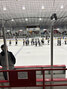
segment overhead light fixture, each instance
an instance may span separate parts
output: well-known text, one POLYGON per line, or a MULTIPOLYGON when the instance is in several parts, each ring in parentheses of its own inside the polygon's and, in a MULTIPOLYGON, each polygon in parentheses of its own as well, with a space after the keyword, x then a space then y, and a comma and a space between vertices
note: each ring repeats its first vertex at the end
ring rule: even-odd
POLYGON ((43 29, 43 31, 46 31, 48 29, 43 29))
POLYGON ((43 18, 39 18, 40 22, 42 19, 43 18))
POLYGON ((57 28, 58 31, 61 29, 57 28))
POLYGON ((13 21, 14 21, 14 19, 10 20, 13 21))
POLYGON ((25 10, 25 6, 23 6, 22 9, 25 10))
POLYGON ((22 32, 21 28, 19 31, 20 32, 22 32))
POLYGON ((10 32, 10 30, 7 30, 7 32, 10 32))
POLYGON ((25 20, 26 21, 28 21, 27 17, 25 20))
POLYGON ((63 5, 62 4, 60 8, 63 9, 63 5))
POLYGON ((6 11, 7 10, 6 7, 3 7, 3 10, 6 11))
POLYGON ((41 9, 44 9, 44 6, 42 6, 41 9))

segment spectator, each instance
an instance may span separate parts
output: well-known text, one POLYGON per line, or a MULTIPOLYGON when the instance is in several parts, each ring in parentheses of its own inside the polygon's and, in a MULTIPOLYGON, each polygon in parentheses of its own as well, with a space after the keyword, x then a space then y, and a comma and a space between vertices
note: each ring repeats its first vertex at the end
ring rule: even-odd
MULTIPOLYGON (((3 45, 1 45, 1 48, 2 52, 0 54, 0 65, 2 66, 2 70, 7 70, 6 62, 5 57, 5 46, 3 45)), ((7 50, 8 58, 9 70, 13 70, 14 69, 14 65, 16 62, 16 60, 13 54, 13 53, 8 51, 8 47, 7 50)), ((3 73, 5 80, 7 80, 7 74, 8 73, 4 72, 3 73)))

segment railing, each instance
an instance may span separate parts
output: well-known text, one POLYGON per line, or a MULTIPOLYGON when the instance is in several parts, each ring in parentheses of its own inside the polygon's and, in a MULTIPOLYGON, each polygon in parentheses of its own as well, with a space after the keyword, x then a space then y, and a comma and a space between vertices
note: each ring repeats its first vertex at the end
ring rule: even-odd
MULTIPOLYGON (((53 68, 55 69, 48 68, 50 69, 31 69, 25 70, 27 69, 23 70, 0 70, 0 72, 8 72, 9 76, 9 80, 0 80, 0 83, 9 83, 9 85, 5 86, 0 86, 2 88, 3 87, 7 88, 5 87, 43 87, 43 89, 45 89, 45 87, 58 86, 67 86, 67 83, 61 84, 48 84, 44 83, 47 82, 47 81, 45 77, 45 71, 56 71, 63 70, 67 70, 67 68, 61 69, 60 68, 58 69, 53 68), (44 84, 36 84, 37 80, 36 75, 36 71, 41 71, 42 72, 43 78, 41 82, 44 84), (24 75, 23 76, 23 74, 24 74, 24 75), (21 77, 21 75, 22 75, 22 76, 21 77), (19 78, 19 76, 20 76, 20 77, 19 78)), ((49 79, 48 78, 49 82, 53 82, 57 81, 58 83, 58 80, 53 79, 49 79)), ((60 79, 60 81, 67 81, 67 79, 60 79)))

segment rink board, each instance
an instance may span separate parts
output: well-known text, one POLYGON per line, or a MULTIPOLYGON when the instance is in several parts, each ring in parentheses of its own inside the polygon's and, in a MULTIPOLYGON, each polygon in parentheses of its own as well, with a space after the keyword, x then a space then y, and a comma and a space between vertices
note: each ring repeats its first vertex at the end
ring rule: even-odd
MULTIPOLYGON (((25 79, 29 78, 26 75, 28 74, 25 74, 23 75, 24 76, 24 79, 23 79, 24 81, 23 82, 20 80, 20 81, 17 81, 17 78, 16 78, 17 76, 15 72, 15 76, 13 77, 14 74, 13 74, 13 72, 11 73, 11 79, 10 80, 11 80, 11 84, 10 85, 11 85, 11 87, 14 87, 10 89, 17 89, 17 88, 15 88, 15 87, 18 87, 19 89, 43 89, 43 86, 40 87, 40 86, 38 87, 38 85, 43 85, 43 74, 42 71, 36 71, 36 76, 35 76, 35 72, 33 71, 31 72, 30 77, 31 78, 29 81, 28 80, 24 80, 25 79), (30 84, 32 83, 33 85, 30 84), (13 84, 12 86, 11 84, 13 84), (25 88, 24 86, 26 86, 25 88), (35 80, 36 77, 36 80, 35 80), (16 79, 16 82, 15 79, 16 79), (18 86, 21 86, 21 87, 18 86), (34 72, 32 73, 32 72, 34 72), (14 81, 13 80, 14 79, 14 81), (31 82, 31 81, 33 81, 31 82), (23 85, 23 87, 22 86, 23 85), (31 86, 29 87, 29 86, 31 86), (35 77, 34 77, 35 76, 35 77), (26 78, 25 77, 26 77, 26 78), (32 78, 31 77, 32 77, 32 78), (13 78, 13 79, 12 78, 13 78), (15 78, 15 79, 14 79, 15 78), (32 80, 31 79, 32 79, 32 80), (30 80, 31 80, 31 81, 30 80), (25 81, 25 82, 24 81, 25 81), (20 82, 21 82, 21 83, 20 82), (19 85, 18 85, 19 84, 19 85), (36 86, 37 85, 37 86, 36 86), (21 87, 22 87, 22 88, 21 87)), ((67 84, 67 79, 65 78, 65 71, 61 70, 60 71, 53 71, 53 76, 55 78, 53 84, 67 84)), ((47 66, 42 65, 42 66, 40 65, 40 66, 15 66, 16 70, 27 70, 28 69, 28 70, 30 69, 33 70, 34 69, 35 70, 35 69, 49 69, 51 67, 50 65, 47 65, 47 66)), ((50 79, 51 76, 50 76, 50 71, 47 71, 45 72, 45 77, 47 78, 45 79, 45 84, 50 84, 51 80, 50 79)), ((57 68, 63 69, 67 67, 65 65, 55 65, 53 66, 56 69, 57 68)), ((56 86, 56 87, 53 87, 53 89, 61 88, 60 89, 67 89, 67 86, 65 86, 63 87, 63 86, 56 86)), ((8 86, 9 85, 9 81, 5 81, 5 83, 1 85, 5 85, 5 86, 8 86)), ((2 73, 0 74, 1 80, 3 80, 4 83, 4 79, 2 73)), ((45 87, 45 89, 50 89, 50 87, 45 87)), ((21 79, 21 74, 19 74, 20 78, 19 79, 21 79)), ((0 71, 2 67, 0 67, 0 71)), ((7 87, 6 89, 8 89, 7 87)))

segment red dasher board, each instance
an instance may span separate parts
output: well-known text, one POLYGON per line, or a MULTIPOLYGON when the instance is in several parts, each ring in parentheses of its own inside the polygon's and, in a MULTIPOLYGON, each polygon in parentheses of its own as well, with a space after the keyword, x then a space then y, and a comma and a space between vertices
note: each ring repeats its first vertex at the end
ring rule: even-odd
POLYGON ((24 72, 20 71, 22 72, 14 71, 10 71, 9 74, 9 78, 10 86, 13 87, 25 87, 32 86, 36 86, 36 71, 32 70, 34 71, 30 70, 32 71, 22 71, 24 72))

